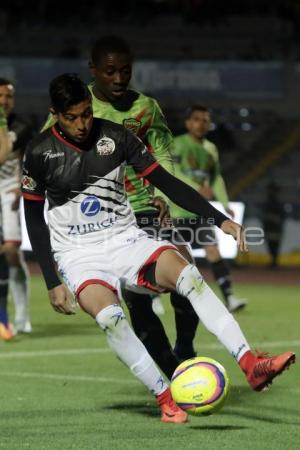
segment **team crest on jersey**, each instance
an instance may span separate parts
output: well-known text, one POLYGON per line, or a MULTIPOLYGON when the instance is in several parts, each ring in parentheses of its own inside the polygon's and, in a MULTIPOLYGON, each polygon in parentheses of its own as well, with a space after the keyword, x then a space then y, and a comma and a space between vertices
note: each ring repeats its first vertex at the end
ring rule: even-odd
POLYGON ((96 144, 97 151, 99 155, 108 155, 112 154, 115 150, 115 142, 111 138, 105 137, 103 138, 101 138, 96 144))
POLYGON ((22 187, 27 190, 34 191, 37 185, 36 181, 32 178, 26 175, 25 174, 22 178, 22 187))
POLYGON ((132 132, 132 133, 137 134, 139 131, 141 127, 141 122, 138 120, 134 118, 123 119, 123 126, 132 132))

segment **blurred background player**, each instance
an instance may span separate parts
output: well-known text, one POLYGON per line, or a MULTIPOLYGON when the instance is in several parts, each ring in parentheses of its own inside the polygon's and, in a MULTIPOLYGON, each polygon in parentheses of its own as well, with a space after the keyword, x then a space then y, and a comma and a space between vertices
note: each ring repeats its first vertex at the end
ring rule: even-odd
MULTIPOLYGON (((8 265, 5 257, 2 251, 2 231, 1 208, 0 210, 0 337, 7 341, 12 339, 14 335, 13 329, 9 321, 7 304, 8 296, 8 265)), ((11 155, 12 146, 8 133, 6 115, 4 109, 2 105, 0 105, 0 170, 2 165, 7 159, 11 155)))
MULTIPOLYGON (((229 216, 233 217, 234 213, 229 207, 226 187, 220 169, 218 150, 214 143, 208 140, 205 136, 210 128, 211 120, 209 111, 205 106, 199 105, 194 105, 189 108, 186 115, 185 126, 188 132, 174 138, 174 146, 175 156, 181 170, 185 176, 185 181, 200 192, 206 199, 210 200, 214 199, 220 202, 229 216)), ((194 215, 172 204, 171 211, 172 217, 177 218, 177 224, 185 228, 190 228, 193 234, 204 249, 216 280, 222 293, 226 305, 230 312, 236 311, 245 307, 247 303, 244 299, 240 299, 233 295, 231 278, 229 268, 221 256, 213 227, 208 221, 204 223, 194 215)))
POLYGON ((32 131, 29 125, 24 120, 14 113, 15 99, 15 88, 11 81, 0 77, 0 104, 3 108, 6 117, 9 136, 13 146, 12 151, 5 161, 0 166, 0 196, 3 240, 2 251, 5 255, 9 268, 9 275, 10 287, 15 307, 15 328, 16 332, 30 333, 32 330, 29 314, 29 276, 27 267, 19 247, 22 241, 19 210, 20 190, 20 161, 26 145, 32 136, 32 131))
MULTIPOLYGON (((156 100, 139 92, 128 88, 132 73, 133 58, 130 48, 124 40, 115 36, 105 36, 95 42, 91 50, 90 67, 91 73, 94 80, 89 86, 92 94, 94 117, 107 119, 122 125, 141 139, 150 151, 165 169, 172 173, 171 150, 173 138, 163 114, 156 100)), ((177 336, 174 354, 161 322, 152 309, 152 302, 153 296, 137 294, 131 291, 124 291, 123 295, 130 313, 131 321, 135 332, 142 341, 153 358, 167 376, 171 377, 180 360, 195 356, 193 342, 198 322, 198 318, 187 300, 175 292, 171 294, 171 300, 174 307, 176 316, 177 336)), ((146 179, 138 178, 132 168, 128 167, 126 171, 126 191, 140 227, 148 229, 157 226, 157 219, 163 220, 168 211, 166 200, 160 193, 155 192, 153 188, 146 179)), ((50 118, 44 128, 50 126, 54 120, 50 118)))

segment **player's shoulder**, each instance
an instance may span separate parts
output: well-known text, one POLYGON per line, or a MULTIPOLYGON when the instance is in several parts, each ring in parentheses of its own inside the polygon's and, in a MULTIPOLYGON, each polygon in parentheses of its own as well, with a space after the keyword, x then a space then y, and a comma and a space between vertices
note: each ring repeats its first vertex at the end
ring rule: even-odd
POLYGON ((210 140, 206 138, 204 138, 203 141, 203 145, 206 150, 211 153, 215 155, 218 155, 218 149, 215 143, 210 140))
POLYGON ((157 100, 153 97, 144 93, 135 90, 131 90, 137 97, 136 96, 135 104, 139 104, 141 108, 151 111, 159 110, 160 111, 161 109, 157 100))
POLYGON ((30 142, 27 146, 26 151, 26 153, 32 153, 37 154, 41 153, 46 149, 44 148, 49 148, 49 147, 53 141, 53 134, 50 128, 36 135, 30 142))
POLYGON ((99 134, 108 135, 112 134, 123 135, 126 130, 123 125, 117 123, 107 119, 99 118, 95 118, 93 119, 95 124, 98 128, 99 132, 99 134))

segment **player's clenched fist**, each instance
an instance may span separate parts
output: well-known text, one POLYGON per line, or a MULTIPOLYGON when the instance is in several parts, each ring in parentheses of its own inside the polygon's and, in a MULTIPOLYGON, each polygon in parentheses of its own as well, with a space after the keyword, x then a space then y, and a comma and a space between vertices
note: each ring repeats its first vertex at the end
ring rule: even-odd
POLYGON ((55 311, 66 315, 75 314, 74 305, 70 297, 69 291, 67 289, 63 284, 61 284, 53 288, 48 291, 50 302, 52 306, 55 311))

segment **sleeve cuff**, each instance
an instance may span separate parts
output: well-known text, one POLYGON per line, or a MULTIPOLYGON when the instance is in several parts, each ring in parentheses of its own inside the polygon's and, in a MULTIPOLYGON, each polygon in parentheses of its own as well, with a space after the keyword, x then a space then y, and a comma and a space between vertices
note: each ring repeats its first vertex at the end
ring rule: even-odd
POLYGON ((45 196, 37 194, 31 194, 24 192, 23 191, 22 195, 24 199, 29 200, 37 201, 41 201, 45 200, 45 196))

